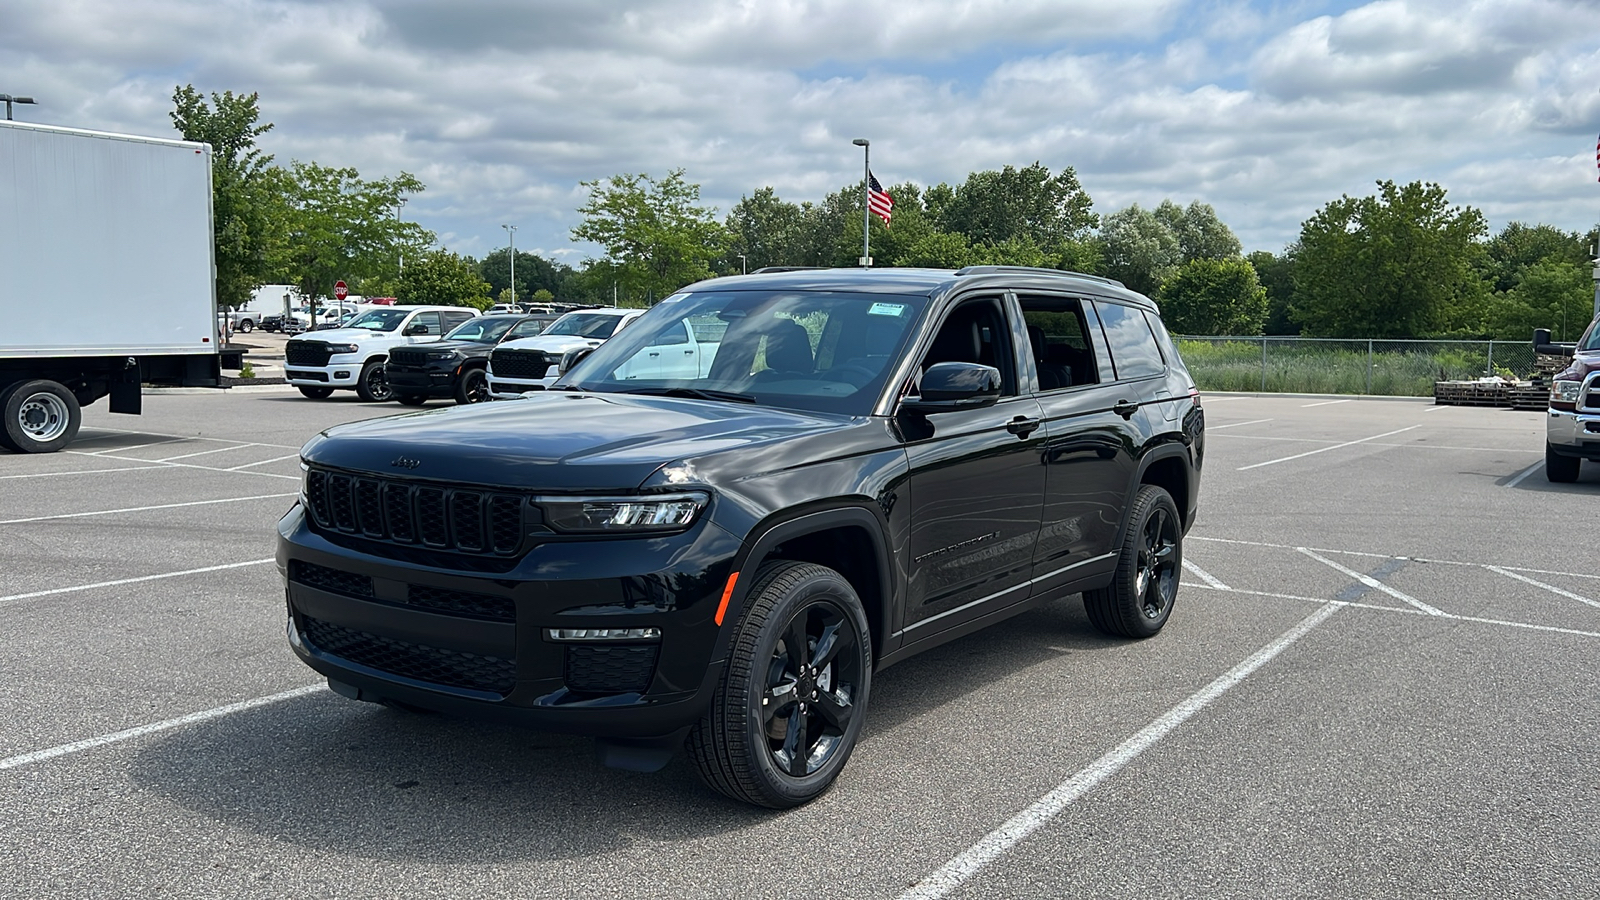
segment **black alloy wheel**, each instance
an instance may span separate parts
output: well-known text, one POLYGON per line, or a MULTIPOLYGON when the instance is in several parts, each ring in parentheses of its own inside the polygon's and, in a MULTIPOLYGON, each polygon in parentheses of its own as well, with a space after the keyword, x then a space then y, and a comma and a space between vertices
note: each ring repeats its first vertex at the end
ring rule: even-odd
POLYGON ((1146 638, 1156 635, 1166 623, 1176 599, 1182 562, 1182 524, 1175 503, 1165 489, 1152 485, 1141 485, 1130 510, 1129 525, 1124 537, 1112 583, 1104 588, 1084 592, 1083 597, 1086 611, 1093 625, 1103 633, 1132 638, 1146 638))
POLYGON ((717 791, 747 803, 773 808, 789 808, 806 803, 827 790, 843 768, 860 734, 868 701, 871 672, 870 632, 855 589, 837 572, 816 564, 782 561, 762 568, 751 590, 748 608, 738 624, 730 659, 708 713, 691 732, 686 745, 704 780, 717 791))
POLYGON ((310 386, 299 386, 298 389, 303 396, 312 399, 325 399, 331 396, 333 392, 333 388, 310 386))
POLYGON ((388 383, 384 366, 382 362, 369 362, 363 368, 356 385, 357 393, 361 400, 368 402, 382 402, 393 398, 393 392, 388 383))
POLYGON ((486 372, 483 368, 471 368, 462 372, 455 388, 455 398, 457 403, 462 405, 487 401, 491 399, 486 372))

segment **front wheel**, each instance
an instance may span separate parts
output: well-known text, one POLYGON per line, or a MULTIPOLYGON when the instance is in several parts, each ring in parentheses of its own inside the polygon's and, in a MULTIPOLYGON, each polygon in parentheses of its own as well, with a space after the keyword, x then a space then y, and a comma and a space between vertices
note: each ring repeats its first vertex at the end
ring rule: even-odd
POLYGON ((1083 602, 1092 624, 1103 633, 1130 638, 1148 638, 1158 633, 1167 621, 1176 598, 1182 562, 1182 525, 1175 503, 1165 489, 1152 485, 1142 485, 1134 499, 1112 582, 1108 587, 1083 592, 1083 602))
POLYGON ((491 399, 486 372, 482 369, 474 368, 462 372, 455 388, 455 398, 457 403, 462 405, 487 401, 491 399))
POLYGON ((1579 475, 1581 462, 1579 458, 1560 455, 1547 442, 1545 466, 1547 480, 1552 483, 1571 483, 1576 481, 1579 475))
POLYGON ((74 394, 58 382, 40 379, 15 384, 0 392, 0 444, 15 451, 27 453, 55 452, 63 448, 75 438, 81 423, 81 408, 74 394))
POLYGON ((686 746, 705 783, 733 799, 770 808, 790 808, 806 803, 826 791, 841 771, 858 740, 868 703, 871 673, 870 631, 858 596, 848 581, 835 571, 817 564, 783 561, 761 568, 751 589, 747 609, 737 624, 727 665, 706 716, 691 729, 686 746))
POLYGON ((382 362, 369 362, 363 368, 356 385, 356 391, 361 400, 368 402, 380 402, 390 400, 394 395, 388 383, 384 366, 382 362))

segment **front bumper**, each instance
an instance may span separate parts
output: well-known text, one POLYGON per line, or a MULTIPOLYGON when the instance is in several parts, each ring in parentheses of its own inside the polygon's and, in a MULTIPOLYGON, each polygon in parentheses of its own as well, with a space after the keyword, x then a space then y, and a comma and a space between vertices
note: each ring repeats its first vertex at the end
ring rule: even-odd
POLYGON ((390 388, 396 392, 431 397, 448 397, 453 396, 462 363, 441 361, 436 364, 432 362, 418 366, 387 363, 385 372, 390 388))
POLYGON ((1550 450, 1560 455, 1600 461, 1600 411, 1581 410, 1576 412, 1550 409, 1547 416, 1547 442, 1550 450))
POLYGON ((496 399, 517 399, 527 392, 548 390, 559 378, 559 374, 553 374, 537 380, 511 379, 495 376, 490 371, 489 376, 490 395, 496 399))
POLYGON ((358 354, 332 357, 325 366, 312 366, 285 364, 285 378, 289 384, 299 386, 317 386, 339 388, 355 388, 359 380, 363 366, 358 354))
POLYGON ((713 617, 742 542, 704 519, 684 534, 667 537, 547 541, 518 559, 470 559, 319 533, 298 505, 279 522, 277 562, 286 585, 289 643, 301 660, 336 683, 356 689, 363 699, 387 699, 454 714, 516 722, 538 728, 611 737, 655 737, 692 725, 702 715, 720 676, 726 641, 713 617), (611 642, 554 641, 547 632, 551 629, 659 629, 660 639, 611 642))

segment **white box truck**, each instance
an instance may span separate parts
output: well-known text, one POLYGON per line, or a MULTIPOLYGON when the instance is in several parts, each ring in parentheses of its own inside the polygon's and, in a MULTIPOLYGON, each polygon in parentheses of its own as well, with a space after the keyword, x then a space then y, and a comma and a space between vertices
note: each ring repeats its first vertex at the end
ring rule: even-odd
POLYGON ((52 452, 69 444, 78 431, 81 407, 108 396, 110 412, 139 414, 142 384, 219 387, 221 364, 213 271, 211 150, 208 144, 105 133, 6 121, 0 123, 0 447, 19 452, 52 452))

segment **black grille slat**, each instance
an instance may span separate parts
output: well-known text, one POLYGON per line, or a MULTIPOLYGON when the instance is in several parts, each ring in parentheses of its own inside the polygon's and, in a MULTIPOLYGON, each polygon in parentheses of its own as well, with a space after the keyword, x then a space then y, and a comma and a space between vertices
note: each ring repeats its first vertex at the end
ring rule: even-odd
POLYGON ((491 362, 495 377, 523 379, 542 379, 547 373, 552 363, 544 352, 538 350, 504 349, 494 351, 491 362))
POLYGON ((501 621, 516 621, 514 601, 510 598, 416 585, 408 585, 407 601, 408 605, 464 616, 501 621))
POLYGON ((303 616, 304 638, 316 649, 367 667, 418 681, 505 695, 516 686, 516 659, 487 656, 402 641, 348 628, 308 616, 303 616))
POLYGON ((318 341, 291 341, 286 344, 285 354, 286 364, 293 366, 310 366, 319 367, 327 365, 331 357, 327 342, 318 341))
POLYGON ((397 348, 389 352, 389 362, 404 366, 423 366, 427 361, 427 351, 404 348, 397 348))
POLYGON ((292 560, 290 567, 290 580, 320 590, 356 597, 369 598, 375 596, 371 577, 344 572, 299 560, 292 560))
POLYGON ((567 646, 565 655, 564 682, 569 690, 579 693, 593 694, 642 693, 648 688, 654 673, 659 653, 659 644, 626 646, 567 646))
POLYGON ((321 528, 381 541, 475 555, 512 556, 522 549, 526 534, 525 513, 529 506, 525 496, 493 492, 470 486, 454 487, 412 482, 370 474, 352 475, 313 466, 307 471, 306 489, 311 521, 321 528))

